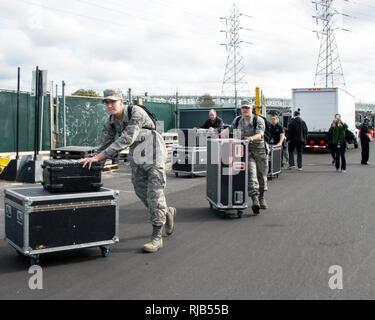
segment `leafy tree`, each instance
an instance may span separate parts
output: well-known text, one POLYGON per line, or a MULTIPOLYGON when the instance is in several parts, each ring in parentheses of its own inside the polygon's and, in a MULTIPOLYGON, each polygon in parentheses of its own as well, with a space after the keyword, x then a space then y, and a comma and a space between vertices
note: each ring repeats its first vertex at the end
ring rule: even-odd
POLYGON ((78 90, 72 94, 72 96, 76 96, 91 97, 100 97, 100 96, 97 92, 93 90, 80 89, 78 90))
POLYGON ((214 108, 216 105, 214 101, 212 96, 208 94, 205 94, 199 98, 199 106, 203 108, 214 108))

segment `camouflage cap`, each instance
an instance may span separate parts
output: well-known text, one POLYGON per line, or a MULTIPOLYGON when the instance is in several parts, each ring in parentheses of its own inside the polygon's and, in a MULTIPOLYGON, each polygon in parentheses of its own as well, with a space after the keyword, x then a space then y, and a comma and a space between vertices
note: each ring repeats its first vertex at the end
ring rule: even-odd
POLYGON ((103 101, 108 100, 116 101, 124 99, 123 98, 123 94, 121 90, 122 89, 108 89, 104 91, 104 96, 103 101))
POLYGON ((253 108, 252 103, 251 105, 250 101, 246 100, 242 100, 244 101, 241 101, 241 108, 253 108))

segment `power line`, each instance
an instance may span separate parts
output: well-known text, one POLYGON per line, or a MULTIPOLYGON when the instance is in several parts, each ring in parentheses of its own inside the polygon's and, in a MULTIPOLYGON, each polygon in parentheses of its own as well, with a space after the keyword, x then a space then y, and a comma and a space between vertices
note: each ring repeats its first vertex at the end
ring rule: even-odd
POLYGON ((102 9, 119 14, 125 16, 130 16, 136 18, 137 20, 141 20, 149 23, 153 23, 153 21, 145 18, 140 15, 131 13, 134 11, 134 10, 127 12, 117 9, 110 8, 99 4, 95 2, 91 2, 86 0, 75 0, 78 2, 88 5, 92 7, 96 7, 100 9, 102 9))
MULTIPOLYGON (((368 18, 371 18, 371 20, 375 20, 375 15, 370 15, 366 13, 355 11, 354 11, 351 9, 349 9, 351 14, 353 15, 357 15, 368 18)), ((345 3, 348 3, 354 5, 361 5, 372 8, 375 8, 375 6, 367 5, 352 1, 345 1, 345 3)), ((353 16, 351 16, 351 18, 355 19, 359 19, 357 17, 353 16)), ((365 19, 361 18, 361 21, 365 19)))
MULTIPOLYGON (((135 12, 134 8, 129 8, 129 11, 126 12, 117 8, 116 9, 98 4, 98 3, 85 0, 75 0, 77 1, 90 6, 95 7, 112 12, 120 14, 126 17, 126 16, 130 16, 138 20, 141 20, 146 22, 152 25, 155 25, 155 18, 149 18, 151 19, 144 17, 145 10, 144 12, 144 10, 138 14, 139 13, 133 13, 135 12)), ((162 24, 163 25, 170 29, 176 28, 175 27, 175 25, 168 24, 163 21, 159 20, 158 25, 162 24)), ((192 33, 196 34, 198 30, 190 28, 192 27, 191 23, 188 26, 183 29, 192 33), (186 30, 189 29, 191 30, 186 30)), ((202 32, 199 32, 200 36, 203 36, 202 32)), ((121 5, 122 9, 124 6, 122 3, 121 5)), ((118 2, 112 2, 116 4, 118 2)), ((206 37, 209 37, 208 33, 206 37)), ((167 34, 169 33, 164 33, 167 34)))
POLYGON ((356 1, 352 0, 343 0, 344 2, 357 5, 368 7, 373 8, 375 8, 375 6, 374 5, 366 4, 356 1))
POLYGON ((86 15, 85 15, 70 11, 54 7, 50 7, 40 3, 37 3, 25 0, 17 0, 17 1, 26 3, 27 4, 34 6, 40 7, 47 10, 52 11, 60 12, 66 14, 83 18, 97 21, 108 24, 112 24, 122 28, 128 28, 128 27, 122 24, 113 21, 86 15))
MULTIPOLYGON (((43 4, 33 2, 25 0, 17 0, 17 1, 26 3, 27 4, 34 6, 40 7, 47 10, 52 11, 60 12, 61 13, 78 17, 91 20, 97 21, 102 23, 109 24, 116 26, 118 28, 124 29, 129 31, 133 31, 130 27, 112 20, 109 20, 82 14, 54 7, 50 7, 43 4)), ((175 35, 176 34, 167 32, 153 31, 156 34, 162 35, 175 36, 175 35)))
POLYGON ((203 21, 207 22, 207 18, 216 19, 218 18, 212 14, 208 13, 210 12, 205 11, 203 15, 197 12, 182 6, 180 4, 176 5, 175 4, 174 2, 172 3, 160 0, 151 0, 153 1, 148 1, 155 5, 155 2, 157 2, 162 5, 173 9, 176 9, 190 15, 198 18, 203 20, 201 21, 203 21))

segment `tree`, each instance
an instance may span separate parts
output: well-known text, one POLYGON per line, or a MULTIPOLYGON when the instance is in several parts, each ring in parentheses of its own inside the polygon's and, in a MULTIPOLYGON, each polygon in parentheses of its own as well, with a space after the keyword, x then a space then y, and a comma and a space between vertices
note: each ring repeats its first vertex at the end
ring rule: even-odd
POLYGON ((214 101, 212 96, 208 94, 205 94, 199 98, 199 106, 203 108, 214 108, 216 105, 214 101))
POLYGON ((91 97, 100 97, 100 96, 97 92, 93 90, 80 89, 78 90, 72 94, 72 96, 76 96, 91 97))

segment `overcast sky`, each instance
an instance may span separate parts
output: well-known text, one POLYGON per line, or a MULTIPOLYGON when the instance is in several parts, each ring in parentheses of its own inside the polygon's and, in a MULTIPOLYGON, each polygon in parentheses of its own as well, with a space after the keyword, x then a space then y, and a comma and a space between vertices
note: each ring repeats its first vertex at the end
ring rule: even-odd
MULTIPOLYGON (((234 2, 230 0, 123 0, 0 0, 0 89, 15 89, 17 66, 22 67, 22 90, 31 90, 31 72, 37 65, 49 71, 49 79, 59 83, 65 79, 68 93, 80 88, 92 89, 100 91, 109 87, 132 88, 137 93, 148 92, 152 94, 172 94, 177 90, 182 94, 220 94, 224 74, 227 51, 220 44, 225 42, 225 34, 218 32, 224 29, 223 21, 218 17, 226 16, 234 2)), ((242 51, 248 83, 252 90, 258 85, 262 87, 266 97, 290 97, 292 87, 312 87, 320 42, 312 31, 317 28, 313 17, 316 8, 309 0, 247 0, 236 2, 241 11, 254 18, 241 17, 242 27, 252 28, 254 32, 242 31, 241 39, 255 44, 243 46, 242 51)), ((340 31, 336 34, 348 90, 358 101, 375 102, 375 38, 375 3, 370 0, 356 0, 348 3, 343 0, 335 0, 336 8, 352 16, 339 19, 336 24, 353 32, 340 31)))

